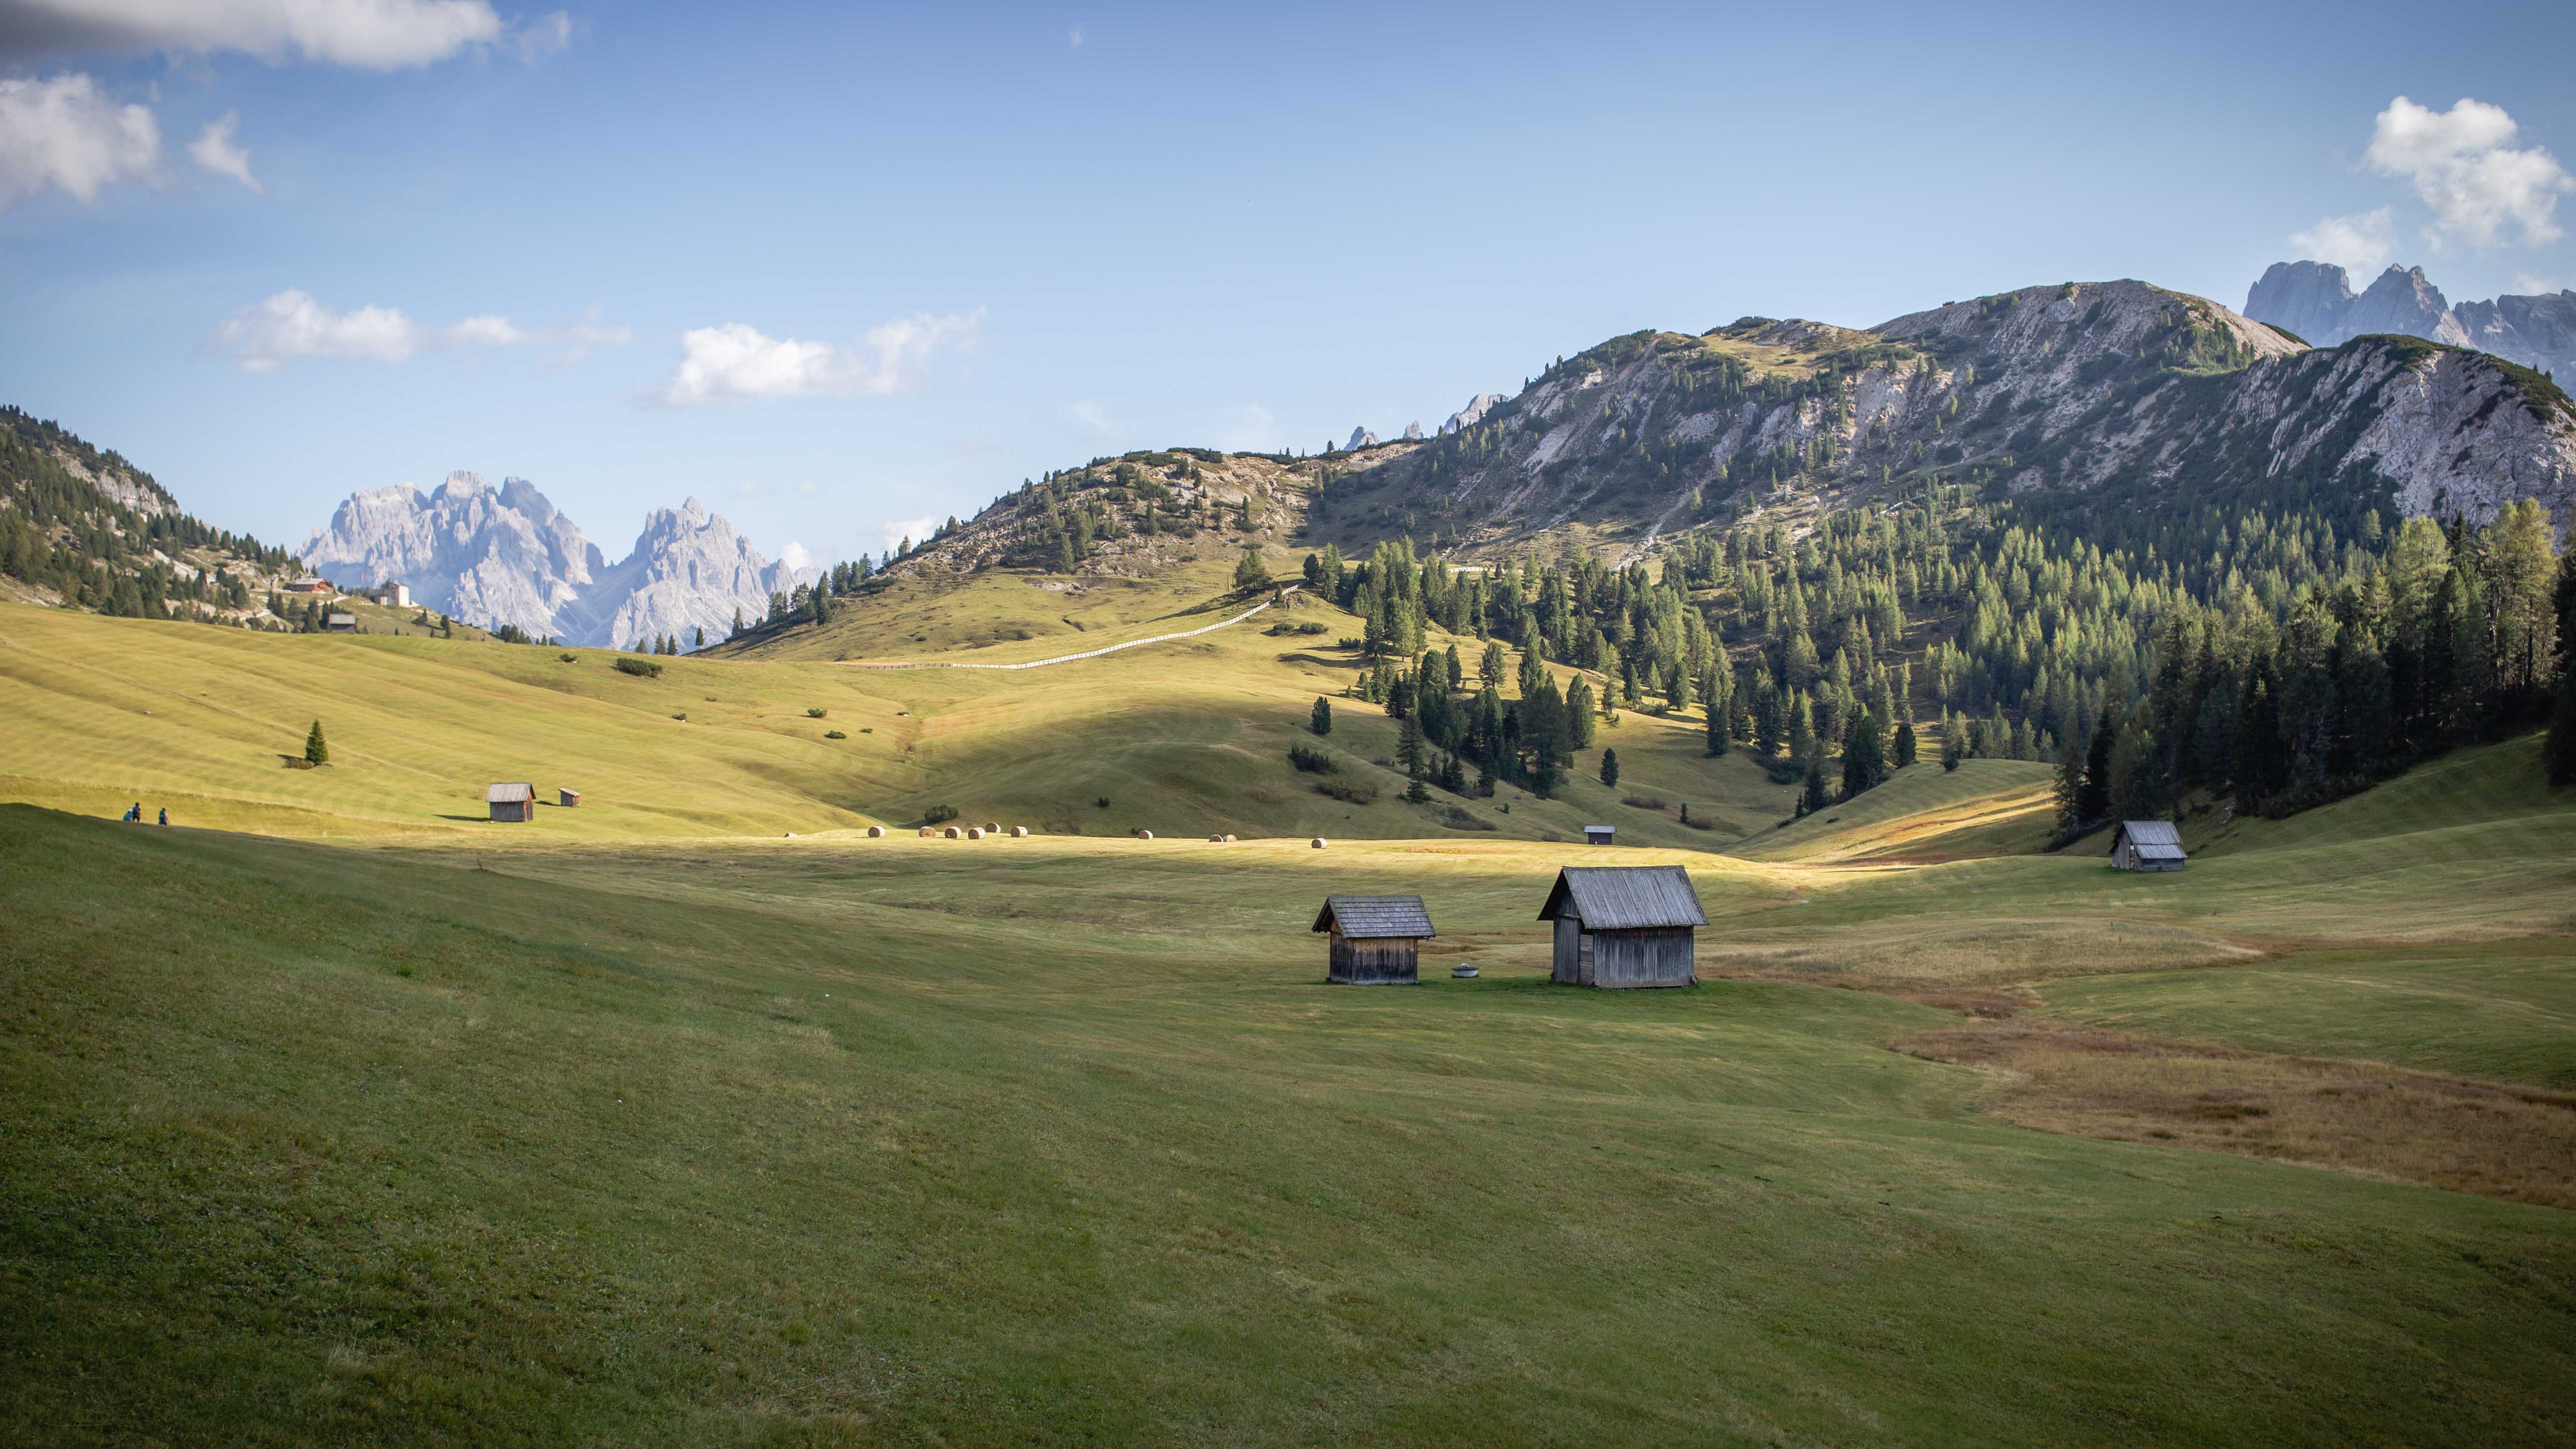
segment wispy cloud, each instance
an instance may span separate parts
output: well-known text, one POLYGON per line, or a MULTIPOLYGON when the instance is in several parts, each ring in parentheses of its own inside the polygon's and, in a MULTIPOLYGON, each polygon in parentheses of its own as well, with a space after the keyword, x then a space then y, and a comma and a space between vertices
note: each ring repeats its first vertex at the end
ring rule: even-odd
POLYGON ((204 355, 223 358, 248 371, 272 373, 294 359, 310 357, 400 362, 422 353, 471 346, 568 345, 575 350, 631 341, 631 329, 587 323, 525 328, 498 314, 477 315, 443 328, 422 327, 399 309, 377 306, 337 312, 301 289, 286 289, 243 309, 225 321, 200 349, 204 355))
POLYGON ((1068 33, 1069 47, 1074 48, 1079 48, 1083 46, 1086 40, 1086 26, 1077 24, 1070 28, 1068 33))
POLYGON ((1094 443, 1115 442, 1120 432, 1098 403, 1084 399, 1064 408, 1064 416, 1083 429, 1087 437, 1094 443))
POLYGON ((940 354, 971 352, 984 314, 980 312, 957 316, 916 315, 869 328, 851 349, 824 342, 770 336, 745 323, 728 323, 682 333, 683 359, 670 382, 639 399, 650 405, 679 408, 715 401, 817 395, 891 394, 922 387, 931 364, 940 354))
POLYGON ((939 519, 934 515, 925 515, 916 519, 888 521, 881 526, 881 534, 885 556, 891 558, 895 555, 902 541, 908 538, 917 543, 927 539, 939 527, 939 519))
POLYGON ((2361 215, 2323 218, 2313 227, 2288 238, 2300 257, 2343 266, 2363 286, 2389 263, 2397 248, 2392 210, 2384 207, 2361 215))
POLYGON ((212 173, 233 178, 254 193, 264 193, 264 187, 250 169, 250 153, 234 140, 238 124, 237 114, 228 113, 217 121, 209 123, 189 146, 189 153, 200 167, 212 173))
POLYGON ((41 190, 59 189, 84 202, 93 201, 102 187, 122 180, 153 180, 160 172, 159 124, 148 107, 113 102, 86 74, 67 74, 44 80, 0 79, 0 208, 41 190))

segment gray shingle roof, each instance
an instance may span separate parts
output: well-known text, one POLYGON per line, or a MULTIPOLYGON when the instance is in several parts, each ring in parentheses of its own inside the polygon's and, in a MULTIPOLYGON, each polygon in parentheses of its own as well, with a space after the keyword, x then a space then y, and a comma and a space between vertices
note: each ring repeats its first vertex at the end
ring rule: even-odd
POLYGON ((1563 867, 1538 918, 1551 921, 1561 913, 1576 915, 1588 930, 1709 925, 1685 870, 1677 865, 1642 867, 1563 867))
POLYGON ((487 803, 504 803, 518 801, 530 801, 535 798, 532 784, 522 783, 493 783, 487 789, 487 803))
POLYGON ((1421 898, 1415 895, 1388 895, 1380 896, 1327 896, 1312 929, 1320 933, 1334 928, 1337 923, 1344 938, 1359 939, 1400 938, 1429 938, 1436 934, 1421 898))
MULTIPOLYGON (((2142 859, 2186 859, 2179 837, 2178 829, 2171 821, 2153 820, 2123 821, 2120 832, 2134 845, 2142 859)), ((2119 836, 2115 836, 2113 849, 2117 849, 2119 836)))

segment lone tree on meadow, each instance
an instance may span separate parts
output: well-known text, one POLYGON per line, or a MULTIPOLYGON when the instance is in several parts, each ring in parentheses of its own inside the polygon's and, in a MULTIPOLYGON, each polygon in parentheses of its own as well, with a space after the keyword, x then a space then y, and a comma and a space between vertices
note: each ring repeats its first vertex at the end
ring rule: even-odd
POLYGON ((1916 761, 1918 744, 1912 724, 1908 721, 1899 723, 1894 736, 1893 749, 1893 763, 1896 768, 1910 767, 1916 761))
POLYGON ((1256 547, 1247 547, 1234 572, 1233 578, 1236 589, 1249 589, 1269 585, 1271 576, 1256 547))
POLYGON ((1619 767, 1615 748, 1605 748, 1602 754, 1599 777, 1604 787, 1616 787, 1619 776, 1619 767))
POLYGON ((312 724, 305 742, 303 756, 307 763, 318 766, 329 763, 329 750, 320 724, 317 718, 312 724))
POLYGON ((1315 701, 1310 716, 1310 730, 1317 736, 1329 735, 1332 728, 1332 716, 1329 701, 1326 697, 1318 696, 1315 701))

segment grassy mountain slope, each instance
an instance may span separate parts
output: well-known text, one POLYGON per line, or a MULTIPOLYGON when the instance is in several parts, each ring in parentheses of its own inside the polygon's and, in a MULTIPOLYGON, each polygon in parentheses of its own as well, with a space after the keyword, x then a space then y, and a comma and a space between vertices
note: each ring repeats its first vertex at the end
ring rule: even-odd
MULTIPOLYGON (((2025 1132, 1976 1109, 1992 1078, 1882 1049, 1957 1017, 1832 982, 1891 979, 2018 924, 2057 923, 2057 958, 2029 975, 2171 962, 2186 936, 2225 943, 2394 927, 2429 893, 2493 911, 2567 870, 2566 801, 2545 816, 2486 821, 2503 853, 2478 872, 2404 884, 2278 868, 2312 848, 2286 841, 2143 880, 2063 857, 1862 870, 1635 850, 1623 860, 1689 865, 1711 914, 1702 970, 1731 970, 1791 928, 1810 956, 1769 962, 1798 978, 1639 994, 1549 990, 1535 909, 1551 870, 1600 853, 1510 840, 1393 843, 1026 841, 1018 852, 911 839, 567 844, 527 831, 479 872, 447 842, 369 853, 0 809, 0 1074, 17 1109, 0 1122, 1 1423, 16 1438, 77 1418, 187 1440, 489 1442, 586 1433, 636 1443, 1294 1440, 1717 1439, 2484 1443, 2555 1441, 2575 1422, 2576 1339, 2547 1286, 2576 1277, 2560 1212, 2242 1156, 2025 1132), (1386 991, 1325 990, 1309 920, 1320 893, 1419 889, 1444 933, 1432 957, 1479 962, 1483 980, 1386 991)), ((2264 1025, 2296 1050, 2367 1038, 2377 1017, 2317 992, 2264 1025)), ((2547 1080, 2566 1044, 2528 1036, 2493 1058, 2547 1080)), ((2472 1009, 2564 994, 2524 970, 2472 1009)), ((2121 977, 2171 992, 2236 971, 2121 977)), ((2508 746, 2481 767, 2507 777, 2528 762, 2508 746)))
MULTIPOLYGON (((639 834, 771 834, 914 822, 931 804, 1053 832, 1385 837, 1449 834, 1451 805, 1507 836, 1576 835, 1584 824, 1608 819, 1636 840, 1709 848, 1786 813, 1790 793, 1741 756, 1706 760, 1696 719, 1629 714, 1602 736, 1620 748, 1626 774, 1616 792, 1582 777, 1544 803, 1508 787, 1492 801, 1402 804, 1403 776, 1390 768, 1397 725, 1374 708, 1339 698, 1358 665, 1332 642, 1354 622, 1315 604, 1286 614, 1332 621, 1323 636, 1265 634, 1267 615, 1197 639, 1037 671, 870 670, 822 661, 674 658, 651 680, 616 672, 613 653, 416 638, 219 633, 26 609, 0 609, 0 702, 12 719, 5 797, 107 815, 139 798, 190 823, 291 834, 451 831, 503 843, 516 837, 481 820, 483 784, 506 778, 584 790, 580 811, 541 810, 541 829, 587 839, 639 834), (1325 746, 1342 767, 1330 780, 1374 787, 1375 804, 1327 799, 1285 759, 1296 741, 1325 746), (330 770, 286 769, 315 717, 334 745, 330 770), (1718 831, 1684 828, 1675 812, 1622 805, 1631 793, 1689 804, 1718 831), (1334 735, 1318 742, 1304 728, 1318 694, 1341 704, 1334 735)), ((1189 627, 1224 614, 1155 619, 1140 609, 1138 623, 1073 636, 1081 647, 1189 627)), ((1021 587, 987 578, 968 590, 1021 587)))

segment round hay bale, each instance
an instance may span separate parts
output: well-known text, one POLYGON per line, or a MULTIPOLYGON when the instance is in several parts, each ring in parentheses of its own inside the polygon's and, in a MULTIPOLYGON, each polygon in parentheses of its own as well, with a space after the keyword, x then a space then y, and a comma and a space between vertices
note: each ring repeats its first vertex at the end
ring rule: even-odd
POLYGON ((1137 838, 1149 841, 1155 838, 1153 832, 1149 830, 1141 830, 1137 832, 1137 838))
POLYGON ((988 821, 981 826, 982 830, 988 834, 999 834, 1002 828, 998 823, 988 821))
POLYGON ((881 825, 869 826, 866 833, 868 838, 881 838, 887 835, 886 828, 881 825))
POLYGON ((931 838, 935 836, 936 832, 935 827, 925 825, 919 829, 919 836, 922 838, 931 838))
POLYGON ((1229 837, 1219 834, 1213 834, 1207 838, 1209 843, 1224 843, 1229 837))
POLYGON ((1230 833, 1223 835, 1222 839, 1224 843, 1236 843, 1237 837, 1230 833))
POLYGON ((960 828, 952 825, 945 828, 944 833, 944 838, 951 839, 960 839, 962 833, 960 828))
POLYGON ((985 838, 986 830, 980 827, 969 827, 964 834, 966 839, 979 841, 985 838))
POLYGON ((1009 833, 1012 838, 1024 838, 1029 836, 1030 832, 1026 826, 1012 826, 1009 833))
POLYGON ((1319 836, 1310 839, 1310 848, 1317 849, 1323 849, 1327 848, 1327 842, 1325 838, 1319 836))

